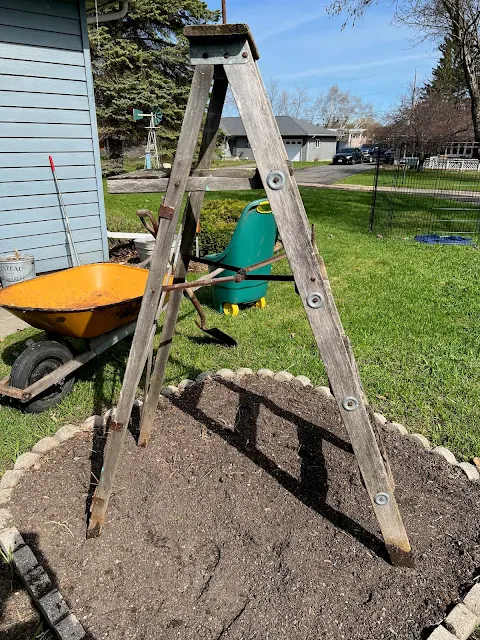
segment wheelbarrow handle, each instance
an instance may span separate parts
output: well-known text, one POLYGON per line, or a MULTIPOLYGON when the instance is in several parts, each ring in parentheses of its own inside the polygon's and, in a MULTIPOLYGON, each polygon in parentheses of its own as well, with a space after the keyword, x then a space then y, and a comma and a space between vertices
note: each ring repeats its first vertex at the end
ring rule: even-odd
POLYGON ((152 212, 146 209, 140 209, 135 212, 140 219, 143 225, 147 230, 150 234, 151 233, 156 239, 158 231, 158 224, 154 218, 152 212), (151 228, 148 224, 145 219, 145 217, 149 219, 152 225, 151 228))

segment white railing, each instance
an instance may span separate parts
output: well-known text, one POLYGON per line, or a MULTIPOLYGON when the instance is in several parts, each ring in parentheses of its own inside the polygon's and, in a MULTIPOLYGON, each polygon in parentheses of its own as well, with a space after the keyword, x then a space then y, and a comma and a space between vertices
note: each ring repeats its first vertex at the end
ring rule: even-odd
POLYGON ((446 170, 469 171, 480 171, 480 164, 478 159, 468 159, 446 158, 435 156, 431 156, 424 164, 424 169, 441 169, 446 170))

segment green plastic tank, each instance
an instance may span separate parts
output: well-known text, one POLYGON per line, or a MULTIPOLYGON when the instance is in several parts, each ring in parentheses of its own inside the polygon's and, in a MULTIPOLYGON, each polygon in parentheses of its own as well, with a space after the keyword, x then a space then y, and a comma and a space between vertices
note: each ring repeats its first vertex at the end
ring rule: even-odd
MULTIPOLYGON (((244 209, 239 219, 232 237, 228 246, 222 253, 206 256, 207 259, 217 262, 223 262, 232 266, 245 267, 272 258, 277 235, 277 227, 268 200, 260 199, 249 203, 244 209)), ((268 281, 254 280, 246 280, 242 282, 226 282, 212 287, 213 293, 214 308, 219 312, 229 315, 237 315, 239 311, 239 305, 256 303, 257 307, 264 308, 268 285, 268 281)), ((269 275, 271 271, 271 264, 251 272, 253 274, 269 275)), ((218 277, 234 275, 236 272, 224 270, 218 277)), ((209 265, 209 272, 214 271, 217 267, 209 265)))

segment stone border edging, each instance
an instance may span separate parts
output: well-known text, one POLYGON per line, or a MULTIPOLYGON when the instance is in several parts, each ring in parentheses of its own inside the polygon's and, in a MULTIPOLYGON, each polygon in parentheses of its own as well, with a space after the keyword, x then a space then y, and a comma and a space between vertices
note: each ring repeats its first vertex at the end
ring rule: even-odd
MULTIPOLYGON (((54 435, 43 438, 36 443, 29 452, 19 455, 12 470, 6 471, 0 480, 0 547, 5 555, 11 558, 16 572, 26 587, 33 601, 56 636, 61 640, 83 640, 86 634, 78 618, 71 612, 61 594, 53 585, 47 574, 19 532, 13 525, 13 516, 8 507, 14 489, 29 468, 38 469, 42 456, 78 434, 107 426, 116 411, 114 406, 102 416, 92 415, 79 426, 68 424, 60 428, 54 435)), ((480 623, 480 582, 477 582, 434 630, 426 640, 468 640, 480 623)), ((317 393, 333 401, 334 399, 329 387, 323 386, 314 387, 309 378, 303 375, 293 376, 290 372, 283 370, 276 373, 263 367, 256 372, 249 368, 241 367, 235 371, 224 368, 215 373, 201 372, 195 380, 184 379, 177 386, 171 385, 162 388, 161 395, 167 398, 178 394, 198 383, 215 378, 236 379, 255 374, 261 378, 272 378, 279 382, 288 382, 298 386, 314 388, 317 393)), ((376 412, 374 416, 378 424, 387 430, 396 432, 435 454, 441 456, 451 465, 460 468, 471 482, 480 482, 480 474, 476 466, 467 462, 458 463, 453 452, 442 446, 433 447, 426 437, 418 433, 409 433, 404 425, 387 419, 383 414, 376 412)), ((141 407, 144 403, 136 398, 134 406, 141 407)))

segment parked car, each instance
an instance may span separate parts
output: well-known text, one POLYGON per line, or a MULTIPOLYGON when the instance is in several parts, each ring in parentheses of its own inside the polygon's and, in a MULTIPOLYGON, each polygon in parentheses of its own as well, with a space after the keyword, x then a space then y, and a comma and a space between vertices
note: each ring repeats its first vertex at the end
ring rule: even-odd
POLYGON ((392 149, 387 149, 383 154, 383 162, 386 164, 394 164, 395 157, 396 151, 394 148, 390 148, 392 149))
POLYGON ((341 163, 348 164, 354 164, 362 162, 362 154, 359 148, 344 148, 339 151, 334 155, 332 160, 333 164, 337 164, 341 163))
POLYGON ((360 150, 362 154, 362 161, 366 163, 372 163, 376 161, 379 151, 378 146, 366 144, 360 146, 360 150))

